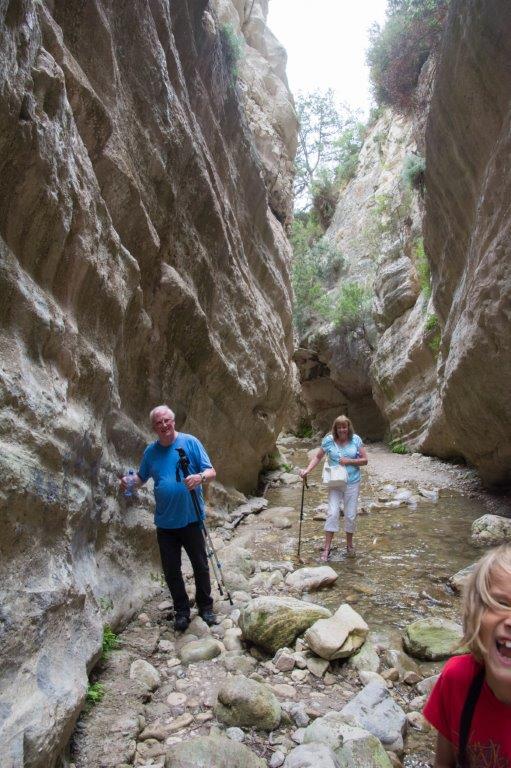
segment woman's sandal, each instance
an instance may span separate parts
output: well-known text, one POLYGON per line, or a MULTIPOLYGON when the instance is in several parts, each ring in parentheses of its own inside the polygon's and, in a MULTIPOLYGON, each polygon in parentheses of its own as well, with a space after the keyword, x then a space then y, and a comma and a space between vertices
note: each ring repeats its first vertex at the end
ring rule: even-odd
POLYGON ((350 557, 354 557, 356 556, 356 552, 355 547, 351 546, 353 547, 347 547, 347 556, 350 557))
POLYGON ((331 550, 331 548, 327 549, 329 550, 323 550, 322 554, 321 555, 321 561, 326 562, 327 562, 330 556, 331 550))

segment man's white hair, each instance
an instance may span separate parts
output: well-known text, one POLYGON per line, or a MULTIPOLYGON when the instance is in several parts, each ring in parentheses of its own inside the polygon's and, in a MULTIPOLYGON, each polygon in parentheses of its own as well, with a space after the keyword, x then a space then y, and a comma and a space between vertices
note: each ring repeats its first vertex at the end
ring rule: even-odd
POLYGON ((151 423, 154 423, 155 418, 156 414, 163 411, 169 413, 174 420, 175 418, 175 413, 166 405, 165 404, 154 407, 149 414, 151 423))

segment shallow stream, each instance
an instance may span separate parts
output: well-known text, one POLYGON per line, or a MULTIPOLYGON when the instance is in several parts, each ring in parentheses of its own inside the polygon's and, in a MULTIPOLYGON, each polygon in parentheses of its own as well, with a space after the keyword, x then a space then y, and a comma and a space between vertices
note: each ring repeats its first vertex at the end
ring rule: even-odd
MULTIPOLYGON (((354 541, 357 553, 355 558, 346 558, 344 534, 335 535, 329 563, 340 575, 335 586, 319 593, 322 603, 333 609, 349 596, 376 635, 391 641, 401 637, 402 627, 427 613, 456 619, 459 615, 460 599, 447 584, 449 577, 479 557, 481 552, 470 543, 471 522, 486 512, 480 501, 463 496, 453 491, 441 490, 437 503, 425 500, 414 509, 406 505, 364 513, 371 502, 377 501, 378 490, 384 483, 368 477, 368 470, 363 471, 357 528, 354 541)), ((323 521, 313 519, 317 507, 326 501, 326 493, 321 485, 321 469, 319 465, 310 476, 309 489, 305 490, 301 553, 304 565, 320 565, 321 544, 323 540, 323 521)), ((266 495, 271 506, 285 506, 300 509, 302 485, 269 488, 266 495)), ((297 516, 293 520, 293 528, 279 533, 281 539, 273 544, 286 556, 296 556, 297 516)), ((297 466, 305 466, 308 460, 306 449, 295 449, 292 459, 297 466)), ((404 482, 401 487, 410 487, 404 482)))

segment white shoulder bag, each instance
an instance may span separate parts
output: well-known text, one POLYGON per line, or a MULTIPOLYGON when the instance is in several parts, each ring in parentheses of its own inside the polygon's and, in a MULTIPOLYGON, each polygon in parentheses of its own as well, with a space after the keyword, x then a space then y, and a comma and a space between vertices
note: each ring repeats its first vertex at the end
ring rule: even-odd
POLYGON ((324 463, 322 475, 322 481, 327 489, 336 489, 343 490, 346 488, 348 477, 346 467, 340 464, 333 467, 329 465, 328 460, 324 463))

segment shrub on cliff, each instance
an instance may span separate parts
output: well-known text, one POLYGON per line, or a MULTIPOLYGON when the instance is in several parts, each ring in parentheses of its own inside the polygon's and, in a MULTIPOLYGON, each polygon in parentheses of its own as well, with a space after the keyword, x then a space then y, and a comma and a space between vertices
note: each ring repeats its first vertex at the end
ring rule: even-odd
POLYGON ((374 96, 378 104, 386 104, 402 112, 408 111, 412 106, 414 93, 422 67, 430 54, 439 45, 446 19, 449 0, 388 0, 387 19, 383 26, 374 25, 370 33, 370 44, 367 55, 374 96))
POLYGON ((331 320, 333 316, 333 302, 325 287, 333 282, 338 278, 345 266, 345 260, 340 251, 330 242, 322 237, 322 230, 314 215, 303 214, 293 222, 291 241, 293 247, 292 280, 294 292, 294 319, 299 334, 303 334, 313 319, 331 320))

